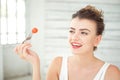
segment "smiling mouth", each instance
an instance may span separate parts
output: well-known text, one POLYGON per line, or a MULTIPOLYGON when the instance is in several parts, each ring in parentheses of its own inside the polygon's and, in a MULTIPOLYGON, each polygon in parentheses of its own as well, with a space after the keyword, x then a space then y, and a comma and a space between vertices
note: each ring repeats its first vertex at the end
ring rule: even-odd
POLYGON ((77 49, 83 46, 81 44, 76 42, 72 42, 72 44, 71 42, 72 48, 77 49))

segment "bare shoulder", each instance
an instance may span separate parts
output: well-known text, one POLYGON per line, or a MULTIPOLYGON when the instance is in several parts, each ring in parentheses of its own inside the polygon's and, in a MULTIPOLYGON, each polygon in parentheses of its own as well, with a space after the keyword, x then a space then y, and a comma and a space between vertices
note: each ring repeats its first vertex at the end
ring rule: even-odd
POLYGON ((62 61, 62 57, 60 55, 59 57, 55 57, 52 62, 54 64, 59 65, 62 61))
POLYGON ((62 61, 62 57, 57 57, 53 59, 48 69, 47 78, 47 80, 58 80, 61 66, 62 61))
POLYGON ((52 61, 50 65, 50 67, 54 68, 52 69, 59 68, 61 65, 62 61, 62 57, 55 57, 52 61))
POLYGON ((105 80, 120 80, 120 72, 119 68, 114 65, 110 65, 106 73, 106 75, 105 80))

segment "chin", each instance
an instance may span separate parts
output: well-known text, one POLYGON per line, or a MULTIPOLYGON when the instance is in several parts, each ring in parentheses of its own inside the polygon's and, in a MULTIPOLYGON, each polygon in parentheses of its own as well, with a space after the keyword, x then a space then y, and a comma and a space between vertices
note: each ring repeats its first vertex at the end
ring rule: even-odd
POLYGON ((81 53, 83 52, 79 51, 72 50, 72 53, 76 55, 83 54, 81 53))

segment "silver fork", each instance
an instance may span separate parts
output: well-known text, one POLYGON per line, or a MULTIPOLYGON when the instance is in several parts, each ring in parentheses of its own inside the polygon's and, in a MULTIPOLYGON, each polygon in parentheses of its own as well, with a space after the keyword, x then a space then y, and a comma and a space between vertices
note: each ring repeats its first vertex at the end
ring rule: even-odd
POLYGON ((31 31, 22 43, 23 44, 27 41, 31 39, 32 38, 32 34, 31 31))

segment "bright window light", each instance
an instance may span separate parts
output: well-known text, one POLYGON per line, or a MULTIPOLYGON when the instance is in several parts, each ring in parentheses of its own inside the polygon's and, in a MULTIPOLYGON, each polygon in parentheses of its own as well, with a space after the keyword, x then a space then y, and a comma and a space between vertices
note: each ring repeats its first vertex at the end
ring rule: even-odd
POLYGON ((13 44, 20 43, 24 40, 25 36, 25 0, 0 0, 1 1, 0 8, 1 12, 0 10, 0 44, 13 44))

